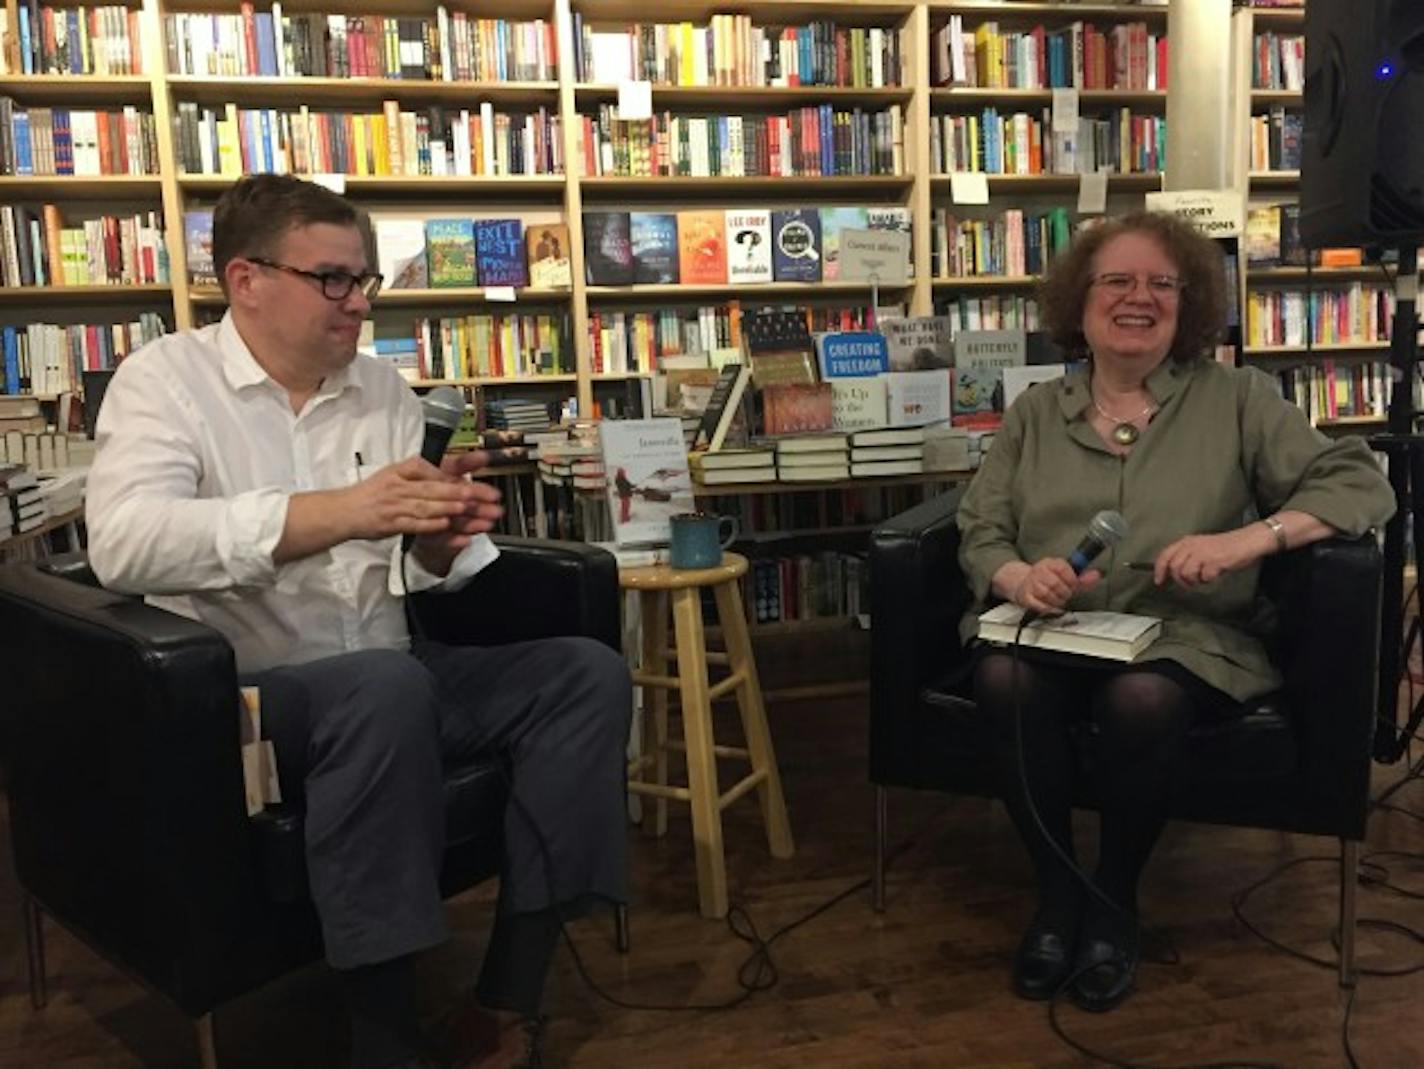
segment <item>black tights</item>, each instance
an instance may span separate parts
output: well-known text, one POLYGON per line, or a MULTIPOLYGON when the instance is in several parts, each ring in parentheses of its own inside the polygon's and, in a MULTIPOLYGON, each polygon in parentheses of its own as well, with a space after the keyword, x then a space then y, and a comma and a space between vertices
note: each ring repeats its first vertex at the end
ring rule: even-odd
POLYGON ((975 702, 994 722, 995 755, 1002 797, 1034 864, 1038 882, 1040 914, 1069 928, 1075 923, 1084 893, 1077 879, 1045 837, 1044 830, 1067 857, 1074 858, 1071 818, 1073 766, 1070 737, 1071 724, 1086 710, 1098 727, 1096 779, 1101 806, 1099 859, 1094 882, 1126 915, 1089 901, 1086 914, 1090 923, 1120 931, 1135 915, 1138 879, 1165 823, 1171 777, 1197 709, 1189 693, 1170 677, 1150 670, 1109 671, 1062 668, 1020 659, 1016 666, 1009 652, 982 654, 974 673, 975 702), (1022 768, 1015 733, 1016 707, 1022 718, 1022 768), (1032 791, 1032 811, 1024 794, 1024 778, 1032 791))

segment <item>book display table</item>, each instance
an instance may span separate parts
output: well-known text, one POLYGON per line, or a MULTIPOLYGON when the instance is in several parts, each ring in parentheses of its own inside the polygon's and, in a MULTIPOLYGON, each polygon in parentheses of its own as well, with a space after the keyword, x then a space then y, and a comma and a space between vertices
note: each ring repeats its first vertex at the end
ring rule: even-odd
POLYGON ((726 916, 728 905, 721 819, 722 810, 755 788, 772 856, 789 859, 794 848, 739 587, 748 566, 745 556, 724 552, 720 567, 684 571, 664 565, 620 569, 620 587, 638 593, 642 620, 642 667, 632 673, 634 682, 647 690, 641 755, 629 764, 629 791, 656 799, 643 809, 643 828, 657 837, 666 833, 667 800, 690 803, 701 914, 712 919, 726 916), (745 748, 716 745, 713 733, 712 702, 735 692, 746 742, 745 748), (701 591, 711 586, 726 647, 726 651, 707 651, 702 616, 701 591), (716 763, 718 758, 750 762, 751 771, 724 791, 720 790, 716 763), (688 772, 688 786, 668 785, 668 751, 684 750, 688 772), (679 693, 684 738, 680 742, 669 740, 668 691, 679 693), (713 684, 709 681, 709 664, 727 668, 729 675, 713 684), (668 616, 672 616, 674 647, 668 648, 668 616), (669 660, 675 661, 677 675, 668 675, 669 660))

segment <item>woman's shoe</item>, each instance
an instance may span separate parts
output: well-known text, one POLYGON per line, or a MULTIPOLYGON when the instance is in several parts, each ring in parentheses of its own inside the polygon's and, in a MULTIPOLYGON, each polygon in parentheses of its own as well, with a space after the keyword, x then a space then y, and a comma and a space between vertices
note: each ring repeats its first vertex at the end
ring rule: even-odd
POLYGON ((1022 939, 1014 959, 1012 978, 1014 991, 1022 998, 1030 1000, 1046 1000, 1054 995, 1071 973, 1077 922, 1065 925, 1061 919, 1050 919, 1040 908, 1022 939))
POLYGON ((1139 959, 1138 938, 1133 931, 1127 938, 1088 938, 1081 943, 1073 964, 1074 979, 1069 987, 1069 995, 1077 1006, 1088 1012, 1106 1012, 1120 1004, 1134 989, 1136 971, 1139 959))

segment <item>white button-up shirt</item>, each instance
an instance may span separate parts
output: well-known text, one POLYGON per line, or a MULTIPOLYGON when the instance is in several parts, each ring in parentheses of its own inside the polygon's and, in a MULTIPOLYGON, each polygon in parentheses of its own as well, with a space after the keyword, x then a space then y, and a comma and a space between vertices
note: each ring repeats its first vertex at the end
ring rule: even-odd
MULTIPOLYGON (((100 581, 113 590, 146 595, 149 602, 217 628, 234 644, 239 671, 248 672, 369 648, 409 648, 409 636, 402 606, 398 538, 349 541, 308 557, 278 566, 273 561, 291 494, 340 488, 420 452, 424 421, 419 400, 392 368, 359 354, 343 371, 327 377, 299 414, 293 413, 287 392, 255 360, 228 315, 218 324, 157 339, 121 363, 106 392, 97 429, 98 454, 88 480, 87 522, 91 565, 100 581)), ((409 590, 460 588, 499 553, 483 534, 462 551, 443 580, 425 571, 412 554, 405 563, 409 590)))

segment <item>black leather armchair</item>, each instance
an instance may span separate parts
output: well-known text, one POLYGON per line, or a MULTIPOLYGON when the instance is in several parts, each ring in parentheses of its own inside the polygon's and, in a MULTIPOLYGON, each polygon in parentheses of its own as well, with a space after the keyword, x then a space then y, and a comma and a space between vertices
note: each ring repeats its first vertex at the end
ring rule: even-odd
MULTIPOLYGON (((1170 806, 1177 819, 1331 836, 1340 840, 1341 984, 1353 984, 1355 895, 1359 845, 1365 835, 1380 635, 1381 557, 1374 537, 1333 539, 1271 559, 1263 573, 1263 585, 1277 607, 1280 623, 1273 654, 1286 682, 1281 691, 1255 702, 1238 720, 1194 729, 1170 806)), ((870 777, 876 786, 875 907, 883 911, 888 786, 899 786, 992 796, 996 794, 985 727, 969 694, 965 653, 957 626, 971 599, 957 560, 956 490, 886 521, 872 534, 870 551, 872 632, 870 777)), ((1085 728, 1076 740, 1080 762, 1091 762, 1092 731, 1085 728)), ((1086 777, 1079 777, 1084 788, 1078 804, 1094 805, 1086 777)))
MULTIPOLYGON (((211 1015, 217 1006, 321 955, 320 931, 307 891, 301 811, 274 806, 252 819, 245 812, 240 756, 236 669, 232 649, 222 635, 202 625, 99 587, 81 555, 0 568, 0 633, 7 637, 6 697, 0 717, 0 757, 6 764, 16 874, 26 897, 31 995, 37 1008, 45 1003, 41 913, 48 914, 117 966, 169 998, 196 1021, 205 1068, 216 1064, 211 1015)), ((620 649, 620 598, 614 557, 584 544, 498 537, 502 556, 457 594, 415 596, 411 604, 428 636, 455 643, 491 645, 545 636, 584 635, 620 649)), ((444 894, 454 894, 496 873, 501 854, 505 780, 491 760, 447 771, 448 841, 441 878, 444 894)), ((619 912, 619 940, 626 944, 625 917, 619 912)))

